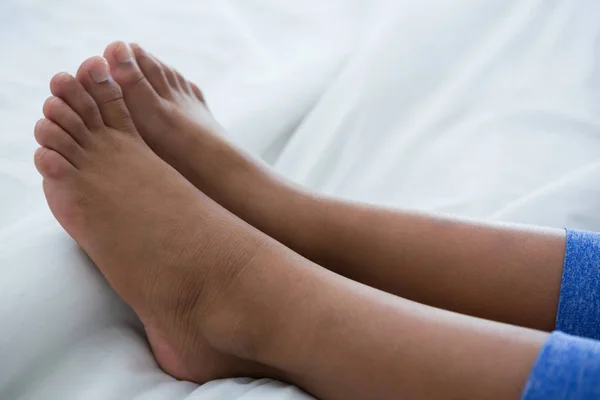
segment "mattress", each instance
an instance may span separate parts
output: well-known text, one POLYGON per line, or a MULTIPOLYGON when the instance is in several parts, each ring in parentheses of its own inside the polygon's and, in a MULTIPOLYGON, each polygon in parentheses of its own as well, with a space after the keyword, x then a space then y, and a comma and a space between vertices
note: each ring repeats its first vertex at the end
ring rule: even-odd
POLYGON ((310 399, 298 388, 270 380, 235 379, 216 381, 200 386, 168 377, 156 365, 135 315, 111 290, 91 262, 55 222, 47 209, 32 159, 36 145, 31 132, 48 92, 48 80, 57 71, 74 72, 83 58, 100 53, 108 42, 118 39, 139 42, 205 89, 211 109, 227 129, 229 139, 270 163, 281 174, 316 191, 345 198, 396 207, 462 215, 473 218, 595 230, 600 230, 600 67, 600 3, 593 0, 428 0, 419 2, 350 0, 283 2, 275 0, 133 1, 81 1, 4 0, 0 5, 0 326, 0 399, 202 399, 310 399))

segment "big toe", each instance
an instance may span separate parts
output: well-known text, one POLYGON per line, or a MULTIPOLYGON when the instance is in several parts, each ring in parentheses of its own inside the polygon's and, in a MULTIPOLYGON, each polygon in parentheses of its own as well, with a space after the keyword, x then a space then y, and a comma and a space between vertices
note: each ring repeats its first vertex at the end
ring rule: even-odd
POLYGON ((136 130, 123 97, 123 92, 120 86, 111 76, 107 61, 101 57, 92 57, 83 62, 76 75, 77 79, 83 86, 97 104, 99 110, 105 125, 124 132, 136 133, 136 130))
POLYGON ((168 87, 161 85, 161 70, 148 70, 144 71, 139 62, 146 64, 148 61, 142 58, 137 58, 132 48, 127 44, 121 41, 110 43, 105 50, 104 55, 109 64, 113 77, 120 85, 124 91, 125 97, 128 102, 141 102, 156 101, 159 97, 167 97, 168 93, 168 87))

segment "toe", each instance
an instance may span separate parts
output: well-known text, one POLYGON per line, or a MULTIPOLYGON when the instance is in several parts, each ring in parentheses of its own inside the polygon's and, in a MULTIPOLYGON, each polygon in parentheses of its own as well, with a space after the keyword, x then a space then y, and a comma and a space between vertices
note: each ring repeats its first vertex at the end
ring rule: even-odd
POLYGON ((82 119, 72 108, 61 99, 52 95, 45 102, 43 106, 43 113, 46 118, 52 121, 59 126, 77 141, 81 145, 84 147, 91 134, 82 119))
POLYGON ((133 42, 130 46, 141 71, 158 95, 169 100, 172 100, 172 92, 162 67, 154 58, 138 45, 133 42))
POLYGON ((199 101, 206 104, 206 102, 204 96, 202 92, 196 84, 192 83, 190 83, 190 85, 192 92, 199 101))
POLYGON ((172 89, 173 90, 179 90, 179 84, 178 79, 174 70, 158 59, 154 57, 154 59, 161 67, 169 85, 172 89))
POLYGON ((101 57, 92 57, 82 63, 77 73, 77 78, 96 103, 100 111, 104 124, 118 130, 130 133, 137 133, 124 100, 121 88, 111 77, 107 61, 101 57))
POLYGON ((43 118, 36 123, 34 130, 34 135, 37 142, 44 147, 53 150, 61 155, 73 165, 77 167, 82 159, 82 149, 72 137, 60 127, 50 120, 43 118))
POLYGON ((58 73, 50 80, 50 90, 53 95, 60 98, 72 108, 80 117, 88 128, 95 130, 103 126, 102 118, 95 102, 80 83, 72 75, 65 73, 58 73))
POLYGON ((60 179, 71 173, 75 170, 75 167, 60 154, 54 150, 44 147, 39 147, 34 154, 34 162, 37 169, 44 178, 53 179, 60 179))
POLYGON ((157 74, 148 75, 144 71, 134 55, 134 50, 127 44, 121 41, 111 43, 105 50, 104 55, 110 66, 112 76, 122 88, 126 101, 138 102, 158 99, 158 95, 163 96, 163 93, 157 90, 162 88, 154 86, 150 78, 157 74))
POLYGON ((191 88, 189 83, 179 72, 175 71, 176 76, 181 90, 188 94, 192 94, 191 88))

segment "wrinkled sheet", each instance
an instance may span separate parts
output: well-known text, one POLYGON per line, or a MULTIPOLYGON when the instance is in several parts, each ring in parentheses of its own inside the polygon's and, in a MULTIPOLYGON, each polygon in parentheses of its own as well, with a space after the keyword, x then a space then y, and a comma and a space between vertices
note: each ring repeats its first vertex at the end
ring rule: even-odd
POLYGON ((283 2, 277 0, 131 1, 81 1, 3 0, 0 7, 0 399, 245 399, 306 399, 310 397, 293 387, 269 380, 236 379, 212 382, 201 387, 169 378, 156 366, 135 316, 111 290, 90 261, 54 221, 45 204, 38 177, 30 160, 35 147, 31 132, 48 92, 47 82, 54 73, 63 70, 74 72, 83 58, 99 53, 111 39, 138 41, 204 88, 213 112, 228 130, 230 139, 272 164, 279 172, 300 183, 323 193, 374 203, 495 220, 600 230, 600 3, 594 0, 430 0, 417 2, 352 0, 283 2))

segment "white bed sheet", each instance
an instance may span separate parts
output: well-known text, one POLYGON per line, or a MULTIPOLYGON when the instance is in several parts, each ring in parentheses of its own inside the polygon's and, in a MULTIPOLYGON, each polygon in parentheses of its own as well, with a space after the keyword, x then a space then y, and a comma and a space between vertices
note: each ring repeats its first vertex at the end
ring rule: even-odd
POLYGON ((387 4, 387 16, 364 43, 303 122, 276 162, 277 169, 298 182, 323 192, 369 202, 458 214, 470 217, 511 221, 543 225, 600 230, 600 23, 600 2, 592 0, 499 0, 429 1, 387 4))
POLYGON ((79 1, 5 0, 0 3, 0 337, 0 399, 308 399, 299 389, 271 381, 242 379, 219 381, 200 386, 176 381, 162 373, 154 363, 134 315, 109 288, 88 259, 54 221, 47 210, 31 160, 35 144, 30 133, 48 91, 46 82, 58 70, 74 71, 81 59, 99 52, 113 39, 137 40, 205 88, 212 109, 229 130, 231 139, 272 163, 283 174, 318 191, 368 202, 490 219, 600 230, 600 25, 600 3, 593 0, 432 0, 412 2, 354 0, 283 2, 277 0, 133 1, 79 1))

